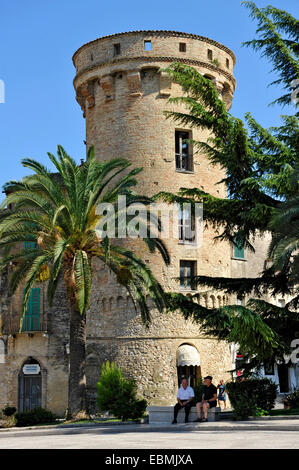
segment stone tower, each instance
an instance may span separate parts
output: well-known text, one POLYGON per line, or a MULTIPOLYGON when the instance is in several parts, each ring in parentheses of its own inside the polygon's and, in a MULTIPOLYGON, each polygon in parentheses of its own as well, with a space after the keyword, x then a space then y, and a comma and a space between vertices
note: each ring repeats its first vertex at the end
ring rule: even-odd
MULTIPOLYGON (((215 184, 224 177, 223 169, 212 167, 202 154, 193 152, 190 144, 185 144, 184 139, 203 140, 209 136, 195 128, 184 128, 162 114, 168 108, 167 97, 183 95, 180 85, 171 82, 167 74, 161 70, 172 62, 179 61, 194 67, 202 74, 213 80, 226 105, 230 108, 235 87, 233 72, 235 57, 232 51, 216 41, 196 35, 171 31, 138 31, 111 35, 89 42, 78 49, 73 56, 76 73, 74 83, 76 98, 82 109, 86 120, 86 136, 87 148, 94 144, 97 159, 105 160, 121 157, 129 159, 134 167, 143 167, 137 190, 142 194, 152 195, 161 190, 176 192, 182 187, 197 187, 220 197, 226 197, 226 186, 215 184)), ((97 381, 101 364, 105 360, 115 360, 128 375, 136 379, 141 393, 152 404, 169 404, 175 397, 179 374, 184 373, 192 378, 208 374, 214 375, 214 380, 230 378, 226 371, 231 370, 231 359, 228 345, 219 343, 202 335, 198 326, 190 321, 185 321, 180 314, 159 314, 153 310, 150 329, 144 327, 127 298, 126 292, 103 266, 96 265, 92 299, 88 320, 88 347, 87 370, 90 399, 95 402, 97 381)), ((231 247, 226 243, 213 243, 214 232, 209 229, 204 231, 202 246, 195 246, 182 236, 180 240, 168 239, 166 244, 171 256, 171 265, 167 268, 158 254, 139 253, 149 265, 166 290, 195 292, 188 286, 181 286, 176 279, 183 272, 192 272, 204 275, 229 276, 231 267, 231 247)), ((198 302, 205 306, 222 305, 229 300, 218 293, 198 291, 198 302)))

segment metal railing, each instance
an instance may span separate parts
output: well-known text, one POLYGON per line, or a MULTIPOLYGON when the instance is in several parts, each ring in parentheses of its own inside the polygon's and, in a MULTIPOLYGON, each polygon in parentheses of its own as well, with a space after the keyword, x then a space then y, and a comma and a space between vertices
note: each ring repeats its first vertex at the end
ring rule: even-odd
MULTIPOLYGON (((31 333, 38 332, 47 332, 48 322, 47 313, 41 313, 37 315, 25 315, 23 318, 23 322, 21 332, 31 333)), ((3 314, 2 315, 2 330, 3 334, 16 334, 20 332, 20 324, 21 314, 14 312, 8 312, 3 314)))

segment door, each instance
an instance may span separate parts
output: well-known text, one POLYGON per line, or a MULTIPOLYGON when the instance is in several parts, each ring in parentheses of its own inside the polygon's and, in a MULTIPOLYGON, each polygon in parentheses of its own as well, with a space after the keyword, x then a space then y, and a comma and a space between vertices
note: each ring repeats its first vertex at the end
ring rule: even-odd
POLYGON ((289 387, 288 366, 285 364, 278 364, 278 375, 279 379, 280 393, 284 393, 289 392, 289 387))
POLYGON ((20 412, 33 409, 37 407, 41 407, 41 398, 42 386, 41 375, 26 375, 22 373, 19 377, 19 406, 18 408, 20 412))

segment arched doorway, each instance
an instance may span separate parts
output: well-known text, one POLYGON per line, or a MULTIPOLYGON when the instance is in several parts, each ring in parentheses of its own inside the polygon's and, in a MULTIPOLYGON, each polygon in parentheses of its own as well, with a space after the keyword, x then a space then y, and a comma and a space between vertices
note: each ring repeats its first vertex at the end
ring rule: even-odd
POLYGON ((42 395, 42 382, 41 369, 40 365, 38 361, 30 357, 26 360, 21 369, 19 375, 19 388, 18 411, 21 412, 29 410, 37 407, 41 407, 42 395))
POLYGON ((201 377, 200 358, 199 353, 195 347, 189 344, 183 344, 179 346, 177 354, 177 365, 178 385, 184 377, 188 379, 188 385, 194 387, 201 377))

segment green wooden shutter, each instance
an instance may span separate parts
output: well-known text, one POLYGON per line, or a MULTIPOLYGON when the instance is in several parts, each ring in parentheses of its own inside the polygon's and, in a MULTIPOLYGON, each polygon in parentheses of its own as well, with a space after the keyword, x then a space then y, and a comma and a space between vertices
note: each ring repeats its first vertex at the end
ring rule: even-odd
MULTIPOLYGON (((23 324, 22 331, 40 331, 40 288, 32 288, 30 294, 27 310, 23 319, 23 324)), ((24 290, 23 293, 24 296, 24 290)))
POLYGON ((234 257, 237 258, 244 259, 244 245, 237 241, 236 237, 235 236, 234 243, 234 257))
MULTIPOLYGON (((25 241, 24 244, 24 251, 31 250, 37 247, 37 244, 34 236, 30 234, 30 239, 31 237, 32 241, 25 241)), ((24 222, 24 228, 30 232, 34 229, 36 228, 36 224, 35 224, 32 222, 24 222)))

